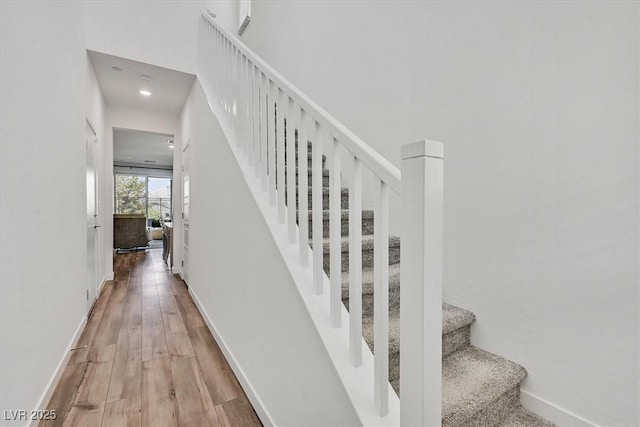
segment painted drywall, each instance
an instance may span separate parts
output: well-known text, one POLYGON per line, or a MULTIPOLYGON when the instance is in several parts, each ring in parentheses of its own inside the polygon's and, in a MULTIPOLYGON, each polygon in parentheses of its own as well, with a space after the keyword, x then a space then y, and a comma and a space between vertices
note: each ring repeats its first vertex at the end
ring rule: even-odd
POLYGON ((509 2, 263 1, 252 3, 252 21, 241 39, 287 78, 399 167, 401 144, 427 138, 445 142, 445 212, 444 295, 448 301, 473 310, 479 318, 473 332, 473 343, 523 364, 530 374, 522 389, 592 423, 602 425, 636 425, 640 422, 639 397, 638 198, 638 25, 638 2, 509 2))
POLYGON ((112 271, 107 272, 105 266, 105 252, 106 248, 104 231, 105 213, 104 208, 107 195, 103 183, 111 173, 107 173, 104 160, 106 135, 106 106, 92 63, 87 55, 87 99, 86 116, 91 125, 96 133, 97 143, 97 147, 96 151, 97 155, 96 162, 97 182, 98 190, 97 219, 96 223, 101 226, 97 229, 98 262, 97 277, 100 286, 106 280, 110 280, 113 273, 112 271))
POLYGON ((183 111, 181 125, 182 140, 190 140, 191 183, 189 287, 197 296, 216 329, 232 353, 235 361, 244 372, 255 393, 262 400, 276 425, 290 426, 315 425, 357 425, 358 421, 335 371, 257 205, 250 192, 219 125, 206 102, 201 86, 196 82, 183 111))
MULTIPOLYGON (((86 83, 87 64, 84 43, 83 4, 76 2, 2 2, 0 8, 0 183, 2 199, 0 206, 0 336, 0 411, 22 410, 29 411, 35 409, 53 377, 86 313, 86 155, 85 151, 86 83)), ((27 420, 14 421, 2 419, 2 426, 25 425, 27 420)))
MULTIPOLYGON (((103 190, 107 196, 104 201, 104 249, 106 271, 113 272, 113 217, 114 189, 113 182, 114 178, 113 155, 113 128, 136 130, 173 135, 177 132, 179 119, 176 115, 150 110, 144 110, 121 107, 113 107, 107 106, 107 118, 104 153, 105 178, 103 182, 103 190)), ((176 196, 174 192, 173 203, 176 206, 176 196)))
POLYGON ((223 2, 183 0, 157 2, 135 1, 120 2, 116 1, 86 1, 87 48, 93 50, 193 74, 196 70, 196 63, 198 36, 198 23, 201 11, 211 8, 233 9, 233 2, 229 1, 223 2))

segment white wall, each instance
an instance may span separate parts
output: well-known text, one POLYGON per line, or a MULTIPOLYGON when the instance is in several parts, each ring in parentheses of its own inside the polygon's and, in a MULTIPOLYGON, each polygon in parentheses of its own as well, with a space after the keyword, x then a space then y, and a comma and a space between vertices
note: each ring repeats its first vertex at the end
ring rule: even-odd
POLYGON ((198 24, 201 11, 210 8, 229 7, 223 2, 184 0, 178 1, 157 1, 153 2, 143 1, 86 1, 87 48, 101 52, 172 69, 194 74, 196 70, 196 61, 198 37, 198 24))
POLYGON ((98 193, 97 216, 97 224, 101 226, 97 230, 98 261, 97 278, 100 284, 107 280, 112 279, 111 274, 107 274, 104 261, 106 248, 105 241, 104 227, 105 219, 105 199, 109 197, 105 190, 106 186, 102 183, 108 180, 110 174, 106 168, 103 160, 105 155, 106 135, 106 105, 91 62, 87 54, 86 60, 87 68, 87 100, 86 115, 87 119, 92 125, 97 137, 97 154, 96 165, 98 193))
MULTIPOLYGON (((59 364, 67 352, 70 341, 86 314, 86 175, 85 138, 86 54, 84 47, 83 5, 76 2, 4 2, 0 3, 0 149, 0 181, 2 200, 0 204, 1 239, 0 276, 0 400, 0 411, 35 409, 59 364)), ((3 419, 2 426, 25 425, 25 421, 13 423, 3 419)))
POLYGON ((254 392, 264 403, 276 425, 290 426, 315 425, 358 425, 355 413, 331 363, 258 207, 251 194, 218 123, 208 107, 200 83, 196 81, 181 117, 181 140, 190 140, 191 183, 189 287, 195 293, 222 339, 233 354, 233 359, 245 374, 254 392))
POLYGON ((530 373, 523 389, 528 396, 538 396, 565 410, 598 425, 637 425, 640 421, 639 402, 638 211, 638 2, 330 2, 262 1, 252 3, 252 21, 241 39, 286 77, 398 166, 401 144, 425 138, 445 142, 445 299, 474 311, 479 318, 473 334, 473 343, 524 364, 530 373))

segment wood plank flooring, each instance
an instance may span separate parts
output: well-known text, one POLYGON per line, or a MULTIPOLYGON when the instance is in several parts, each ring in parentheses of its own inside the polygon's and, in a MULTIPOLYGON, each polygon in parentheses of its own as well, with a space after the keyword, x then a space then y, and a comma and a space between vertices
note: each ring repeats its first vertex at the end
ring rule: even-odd
POLYGON ((57 419, 42 421, 39 426, 128 426, 184 426, 261 426, 260 422, 189 294, 185 283, 171 273, 161 259, 161 249, 114 255, 115 280, 105 285, 77 345, 88 347, 75 350, 46 409, 57 411, 57 419))

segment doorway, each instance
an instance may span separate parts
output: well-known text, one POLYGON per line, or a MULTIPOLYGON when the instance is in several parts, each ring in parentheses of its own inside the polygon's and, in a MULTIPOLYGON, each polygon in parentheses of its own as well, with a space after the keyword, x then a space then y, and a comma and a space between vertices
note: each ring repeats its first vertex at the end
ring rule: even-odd
POLYGON ((166 230, 171 227, 173 216, 172 190, 173 174, 174 142, 172 134, 158 133, 133 129, 113 127, 113 186, 114 248, 119 251, 150 249, 164 249, 169 246, 164 237, 166 230))
POLYGON ((181 270, 183 279, 188 285, 189 279, 189 245, 190 223, 189 217, 190 213, 190 140, 188 140, 182 152, 182 194, 183 198, 182 209, 183 238, 182 261, 181 270))
POLYGON ((86 166, 86 196, 87 201, 86 212, 86 233, 87 273, 86 286, 87 312, 89 317, 97 297, 98 283, 97 273, 98 267, 98 241, 97 232, 99 227, 97 210, 98 188, 96 165, 96 153, 97 137, 95 131, 87 119, 85 126, 86 166))

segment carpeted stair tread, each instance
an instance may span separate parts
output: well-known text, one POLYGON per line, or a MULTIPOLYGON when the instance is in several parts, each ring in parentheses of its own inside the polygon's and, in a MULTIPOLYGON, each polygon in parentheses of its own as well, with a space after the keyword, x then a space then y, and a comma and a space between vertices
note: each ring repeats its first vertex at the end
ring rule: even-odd
MULTIPOLYGON (((323 168, 322 171, 322 187, 329 187, 330 181, 330 174, 329 169, 323 168)), ((312 169, 308 169, 308 184, 312 184, 312 169)), ((298 169, 296 166, 295 179, 296 187, 299 182, 298 178, 299 174, 298 169)), ((288 168, 285 168, 284 177, 285 175, 285 185, 286 187, 288 172, 288 168)))
MULTIPOLYGON (((374 288, 374 272, 373 268, 362 268, 362 294, 365 295, 373 294, 374 288)), ((389 287, 390 291, 395 288, 399 288, 400 284, 400 263, 389 265, 389 287)), ((342 300, 349 298, 349 272, 347 271, 342 272, 342 300)))
MULTIPOLYGON (((361 235, 373 234, 374 230, 374 223, 373 218, 374 214, 374 210, 362 210, 362 222, 361 235)), ((341 209, 341 236, 348 236, 350 227, 349 221, 350 213, 349 209, 341 209)), ((322 215, 322 223, 323 237, 328 238, 330 234, 330 210, 323 210, 322 215)), ((313 228, 312 225, 313 223, 312 212, 311 209, 308 213, 309 231, 309 237, 312 237, 313 228)), ((296 221, 299 219, 296 215, 296 221)))
POLYGON ((526 375, 526 370, 520 365, 475 347, 470 346, 462 350, 454 352, 443 360, 442 373, 442 392, 443 396, 442 409, 442 426, 480 425, 497 425, 502 419, 491 419, 496 416, 506 418, 505 414, 497 408, 491 408, 491 405, 502 405, 502 398, 517 388, 526 375), (482 411, 482 422, 469 422, 482 411))
MULTIPOLYGON (((468 311, 443 302, 442 307, 442 322, 443 336, 455 330, 466 327, 475 321, 475 315, 468 311)), ((400 349, 400 310, 389 311, 389 354, 392 355, 399 353, 400 349)), ((370 348, 374 351, 374 339, 373 316, 363 317, 363 336, 370 348)), ((443 347, 446 345, 443 338, 443 347)))
MULTIPOLYGON (((348 209, 349 203, 348 199, 349 193, 348 188, 341 188, 341 209, 348 209)), ((329 208, 329 201, 330 189, 325 186, 322 189, 322 199, 323 209, 325 210, 329 208)), ((311 209, 312 205, 312 187, 308 185, 308 208, 311 209)), ((298 201, 299 195, 298 186, 296 186, 296 206, 299 207, 298 201)))
POLYGON ((542 418, 523 407, 519 405, 508 415, 506 419, 501 422, 498 427, 555 427, 554 424, 542 418))
POLYGON ((475 322, 476 319, 475 314, 470 311, 449 304, 443 303, 443 307, 442 324, 443 334, 446 334, 462 327, 470 325, 475 322))
MULTIPOLYGON (((361 211, 362 213, 362 220, 369 220, 373 219, 373 210, 368 210, 366 209, 361 211)), ((350 213, 349 208, 345 209, 341 209, 341 221, 348 221, 350 213)), ((330 209, 326 209, 322 211, 323 221, 329 221, 330 215, 330 209)), ((310 209, 308 212, 308 218, 311 219, 312 217, 312 212, 310 209)), ((299 210, 296 210, 296 219, 298 219, 299 210)))
MULTIPOLYGON (((374 235, 362 235, 362 247, 363 251, 373 251, 374 245, 374 235)), ((344 254, 349 252, 349 236, 341 236, 341 250, 344 254)), ((400 237, 396 236, 389 236, 389 248, 399 248, 400 244, 400 237)), ((328 238, 323 238, 323 254, 330 254, 330 238, 326 237, 328 238)))

